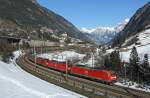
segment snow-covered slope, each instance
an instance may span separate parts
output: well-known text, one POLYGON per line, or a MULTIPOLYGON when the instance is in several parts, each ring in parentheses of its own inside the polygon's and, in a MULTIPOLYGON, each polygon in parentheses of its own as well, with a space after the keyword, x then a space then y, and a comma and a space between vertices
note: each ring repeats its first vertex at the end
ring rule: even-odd
MULTIPOLYGON (((144 55, 147 54, 148 54, 149 62, 150 64, 150 29, 149 29, 142 31, 135 35, 130 37, 131 38, 126 39, 126 40, 123 47, 120 50, 120 54, 121 60, 125 62, 129 62, 130 54, 133 47, 134 45, 136 48, 138 53, 139 59, 140 57, 140 62, 143 62, 144 55), (134 39, 137 38, 137 40, 133 43, 135 44, 127 45, 127 44, 134 39)), ((146 92, 150 92, 150 85, 146 85, 145 87, 141 88, 138 83, 134 83, 134 85, 129 86, 129 83, 130 85, 132 81, 127 81, 129 82, 124 83, 126 82, 121 82, 123 83, 119 82, 115 83, 117 85, 127 87, 134 89, 141 90, 146 92)), ((106 51, 108 52, 106 53, 110 53, 116 49, 110 49, 106 51)))
MULTIPOLYGON (((72 92, 64 89, 55 85, 49 83, 37 78, 26 72, 21 69, 20 67, 16 65, 14 61, 10 64, 2 63, 4 62, 0 61, 0 94, 0 98, 83 98, 85 97, 78 94, 72 92)), ((18 52, 17 53, 18 55, 18 52)))
POLYGON ((114 36, 124 28, 127 23, 128 23, 129 19, 125 19, 124 21, 118 24, 116 25, 118 26, 112 27, 104 27, 90 28, 81 28, 81 31, 88 37, 93 41, 98 44, 101 44, 109 42, 114 36))
MULTIPOLYGON (((149 58, 150 56, 150 29, 146 29, 148 30, 145 30, 141 32, 136 35, 131 37, 125 41, 124 45, 125 45, 129 42, 136 37, 137 41, 133 42, 135 43, 129 46, 125 46, 127 47, 121 49, 122 53, 121 51, 121 56, 124 61, 128 61, 129 59, 130 53, 133 46, 135 46, 137 49, 137 51, 141 60, 142 60, 145 54, 148 54, 149 58)), ((150 63, 150 58, 149 61, 150 63)))

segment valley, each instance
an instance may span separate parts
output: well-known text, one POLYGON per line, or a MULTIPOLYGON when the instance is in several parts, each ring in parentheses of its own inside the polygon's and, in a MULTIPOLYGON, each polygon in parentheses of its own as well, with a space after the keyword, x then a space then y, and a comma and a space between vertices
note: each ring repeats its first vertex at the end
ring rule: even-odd
POLYGON ((59 98, 84 98, 88 97, 93 98, 134 98, 147 98, 150 94, 150 1, 138 1, 141 3, 133 5, 133 1, 122 1, 124 4, 117 2, 113 5, 109 5, 107 0, 105 1, 87 1, 88 5, 81 5, 80 1, 71 1, 75 4, 70 3, 70 1, 52 1, 30 0, 0 0, 0 66, 0 87, 6 89, 1 90, 0 97, 6 98, 10 97, 21 98, 29 97, 30 98, 52 98, 50 97, 59 98), (130 5, 131 9, 127 11, 127 5, 130 5), (94 28, 90 25, 96 26, 94 28), (92 2, 92 5, 88 2, 92 2), (102 6, 103 2, 105 6, 102 6), (78 7, 74 6, 78 4, 78 7), (129 16, 129 18, 125 17, 129 16), (107 11, 112 10, 114 11, 107 11))

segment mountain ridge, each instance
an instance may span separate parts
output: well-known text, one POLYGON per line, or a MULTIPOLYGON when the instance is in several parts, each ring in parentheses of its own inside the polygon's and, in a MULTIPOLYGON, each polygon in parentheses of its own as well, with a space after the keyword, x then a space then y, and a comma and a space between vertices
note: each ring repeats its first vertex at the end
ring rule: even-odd
POLYGON ((27 36, 29 36, 33 39, 40 39, 43 34, 44 39, 48 39, 49 40, 53 39, 53 40, 57 38, 52 38, 52 35, 58 36, 58 38, 61 34, 66 33, 69 35, 67 36, 73 37, 78 39, 82 39, 83 37, 83 40, 87 38, 71 23, 67 20, 61 16, 50 10, 38 4, 36 0, 0 0, 0 35, 4 35, 18 37, 27 38, 27 36))
MULTIPOLYGON (((143 6, 144 7, 139 8, 136 12, 132 17, 128 23, 122 31, 113 39, 112 43, 112 47, 118 46, 120 47, 125 41, 126 40, 131 37, 145 30, 150 28, 150 2, 148 2, 148 3, 143 6)), ((135 42, 136 42, 137 39, 135 37, 133 40, 128 43, 133 44, 135 42)))

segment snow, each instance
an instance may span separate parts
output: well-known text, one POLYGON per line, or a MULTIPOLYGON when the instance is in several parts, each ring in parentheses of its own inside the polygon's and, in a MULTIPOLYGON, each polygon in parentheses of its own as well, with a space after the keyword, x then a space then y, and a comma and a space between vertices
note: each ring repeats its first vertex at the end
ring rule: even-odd
MULTIPOLYGON (((133 44, 132 45, 127 47, 127 49, 129 50, 120 52, 121 57, 122 61, 130 62, 129 61, 130 53, 133 46, 135 46, 137 50, 138 54, 140 58, 140 60, 143 60, 144 55, 147 54, 148 54, 149 58, 150 56, 150 29, 147 29, 147 30, 140 32, 139 35, 135 35, 137 36, 139 40, 137 42, 141 44, 137 45, 133 44)), ((150 58, 149 61, 150 63, 150 58)))
POLYGON ((114 51, 114 49, 110 49, 106 50, 106 53, 108 54, 114 51))
POLYGON ((80 54, 74 51, 63 51, 63 52, 49 53, 42 54, 38 55, 40 57, 52 60, 55 60, 61 62, 66 62, 66 60, 78 60, 80 61, 76 63, 80 64, 84 66, 91 67, 95 66, 92 64, 97 61, 95 59, 91 57, 92 58, 89 58, 87 62, 82 62, 83 57, 87 56, 84 54, 80 54))
POLYGON ((81 30, 84 34, 84 32, 89 33, 91 33, 95 31, 96 29, 95 28, 93 29, 83 27, 82 29, 81 27, 81 30))
POLYGON ((74 51, 64 51, 62 52, 51 53, 47 53, 39 55, 38 54, 39 57, 46 58, 52 60, 54 60, 62 62, 64 61, 65 62, 67 60, 73 60, 77 59, 81 60, 85 55, 86 54, 81 54, 77 53, 74 51))
POLYGON ((128 18, 127 17, 124 21, 128 23, 130 19, 128 18))
MULTIPOLYGON (((0 61, 0 89, 0 98, 86 98, 83 96, 70 91, 57 86, 49 83, 38 78, 26 72, 19 67, 15 62, 15 60, 12 60, 12 63, 8 64, 4 63, 5 62, 0 61)), ((18 51, 17 51, 15 52, 14 53, 16 58, 22 53, 18 51)))
POLYGON ((85 63, 83 64, 89 67, 94 67, 95 66, 94 63, 95 62, 97 61, 93 58, 91 58, 85 63))
POLYGON ((140 87, 139 86, 137 83, 133 82, 133 85, 129 85, 131 84, 131 81, 125 83, 124 81, 124 83, 118 82, 115 83, 115 85, 126 87, 133 89, 139 90, 147 92, 150 92, 150 87, 148 86, 142 88, 140 87))
POLYGON ((141 42, 142 45, 146 45, 150 43, 150 29, 148 29, 140 33, 139 37, 138 35, 139 41, 137 42, 141 42))
POLYGON ((86 28, 85 27, 81 28, 81 31, 87 33, 91 34, 89 33, 99 32, 97 33, 106 32, 115 32, 113 27, 102 27, 92 28, 94 29, 90 28, 86 28))

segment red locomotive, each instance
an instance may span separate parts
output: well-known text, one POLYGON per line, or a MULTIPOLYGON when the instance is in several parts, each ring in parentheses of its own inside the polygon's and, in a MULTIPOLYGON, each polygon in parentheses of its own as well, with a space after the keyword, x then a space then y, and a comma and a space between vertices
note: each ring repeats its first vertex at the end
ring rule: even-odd
MULTIPOLYGON (((36 63, 43 66, 56 70, 60 71, 65 72, 67 71, 69 75, 70 74, 78 76, 83 77, 94 80, 98 80, 103 82, 105 83, 109 83, 109 84, 114 82, 114 80, 115 82, 117 78, 116 75, 109 71, 105 70, 94 69, 83 66, 77 65, 71 65, 67 64, 64 62, 60 62, 46 59, 38 57, 36 59, 37 62, 36 63)), ((31 60, 33 61, 34 59, 32 58, 31 60)))
POLYGON ((102 70, 94 69, 83 66, 81 66, 73 65, 71 68, 71 73, 74 74, 81 75, 85 77, 91 78, 92 79, 96 79, 106 83, 111 83, 116 80, 116 78, 115 74, 112 74, 112 72, 104 70, 102 70))

